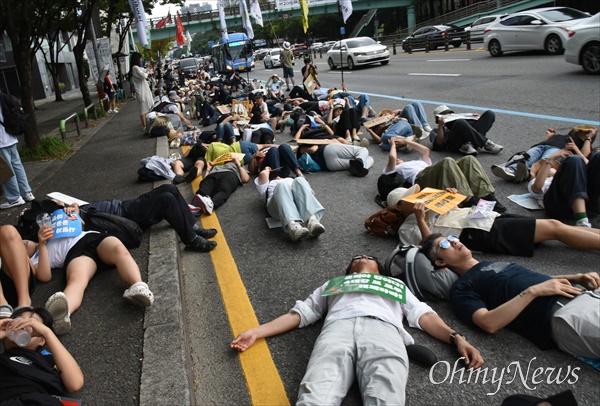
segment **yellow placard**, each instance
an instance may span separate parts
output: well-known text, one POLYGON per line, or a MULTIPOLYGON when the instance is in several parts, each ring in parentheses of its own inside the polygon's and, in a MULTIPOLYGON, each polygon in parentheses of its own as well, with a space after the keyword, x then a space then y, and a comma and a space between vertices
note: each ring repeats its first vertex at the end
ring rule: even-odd
POLYGON ((308 93, 312 95, 317 85, 317 84, 312 75, 308 75, 308 77, 303 81, 304 86, 308 93))
POLYGON ((242 153, 234 153, 230 152, 219 156, 215 160, 210 163, 213 165, 219 165, 224 164, 228 162, 233 161, 234 157, 237 157, 240 162, 244 157, 246 155, 242 153))
POLYGON ((442 190, 431 188, 428 187, 419 192, 406 197, 401 200, 411 203, 424 202, 427 209, 432 210, 440 214, 444 214, 456 207, 467 198, 466 196, 456 193, 455 194, 442 190))

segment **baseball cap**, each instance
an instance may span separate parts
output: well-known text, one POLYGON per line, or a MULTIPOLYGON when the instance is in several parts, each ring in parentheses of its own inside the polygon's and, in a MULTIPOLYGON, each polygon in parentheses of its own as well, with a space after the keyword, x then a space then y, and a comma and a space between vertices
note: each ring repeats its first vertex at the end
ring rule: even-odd
POLYGON ((413 185, 412 187, 408 188, 403 187, 399 187, 393 190, 388 194, 387 199, 387 208, 394 208, 397 204, 399 202, 404 198, 416 193, 417 185, 413 185))
POLYGON ((169 99, 173 99, 174 100, 178 98, 178 96, 177 92, 176 92, 172 90, 168 94, 169 99))
POLYGON ((437 116, 443 115, 446 114, 453 113, 455 112, 448 107, 449 106, 443 105, 439 105, 434 111, 434 115, 437 116))

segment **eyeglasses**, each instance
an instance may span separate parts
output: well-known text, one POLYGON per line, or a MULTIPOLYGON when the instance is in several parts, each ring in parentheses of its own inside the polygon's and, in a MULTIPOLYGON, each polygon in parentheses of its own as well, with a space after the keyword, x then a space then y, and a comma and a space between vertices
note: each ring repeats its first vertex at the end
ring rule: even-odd
POLYGON ((356 260, 364 258, 370 260, 377 261, 377 258, 373 256, 363 255, 357 255, 352 258, 352 262, 356 260))
POLYGON ((440 249, 449 249, 451 246, 453 242, 458 242, 460 241, 458 237, 454 236, 451 235, 444 239, 443 239, 439 242, 439 246, 436 252, 438 254, 440 249))

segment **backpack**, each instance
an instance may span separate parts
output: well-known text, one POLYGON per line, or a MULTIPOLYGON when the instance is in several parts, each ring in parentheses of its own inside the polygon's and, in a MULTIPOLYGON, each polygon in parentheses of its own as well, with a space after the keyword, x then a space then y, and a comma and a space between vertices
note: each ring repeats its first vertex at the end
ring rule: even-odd
POLYGON ((19 100, 14 96, 6 94, 0 92, 0 103, 3 117, 3 121, 0 121, 0 125, 2 125, 7 133, 16 136, 23 134, 27 130, 28 124, 27 116, 24 111, 19 100))
POLYGON ((159 104, 152 108, 151 112, 159 112, 165 114, 171 114, 171 111, 167 110, 166 108, 171 105, 176 105, 176 103, 175 103, 163 101, 159 103, 159 104))
POLYGON ((321 169, 320 165, 312 158, 310 154, 306 153, 303 153, 298 159, 298 163, 302 171, 309 173, 312 173, 320 171, 321 169))
POLYGON ((152 182, 164 179, 164 178, 158 175, 153 171, 149 169, 144 166, 144 167, 139 168, 137 172, 138 176, 138 181, 143 182, 152 182))
POLYGON ((364 225, 367 230, 379 235, 388 237, 389 236, 396 236, 400 227, 403 222, 403 219, 400 213, 394 209, 384 208, 370 216, 365 220, 364 225))
POLYGON ((450 288, 458 278, 455 273, 445 268, 436 270, 429 260, 421 250, 419 246, 411 245, 402 246, 398 245, 390 254, 387 258, 384 266, 388 274, 402 280, 413 294, 421 301, 428 299, 432 300, 443 299, 448 300, 450 288))
POLYGON ((377 185, 378 193, 382 200, 386 200, 390 192, 399 187, 411 188, 412 184, 404 179, 402 175, 397 173, 393 173, 389 174, 383 174, 378 178, 377 185))
POLYGON ((135 248, 140 247, 143 231, 137 223, 132 220, 119 216, 98 211, 91 206, 86 212, 82 211, 81 217, 85 221, 86 230, 99 231, 117 237, 123 244, 126 248, 135 248))

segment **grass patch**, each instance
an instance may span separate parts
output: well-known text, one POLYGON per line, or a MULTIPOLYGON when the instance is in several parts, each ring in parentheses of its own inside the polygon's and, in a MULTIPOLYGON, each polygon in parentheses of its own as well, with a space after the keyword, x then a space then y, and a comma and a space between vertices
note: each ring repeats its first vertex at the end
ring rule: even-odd
POLYGON ((32 149, 26 146, 19 148, 19 153, 23 162, 50 160, 60 159, 69 154, 73 151, 72 147, 60 138, 50 136, 48 137, 43 137, 37 145, 32 149))

